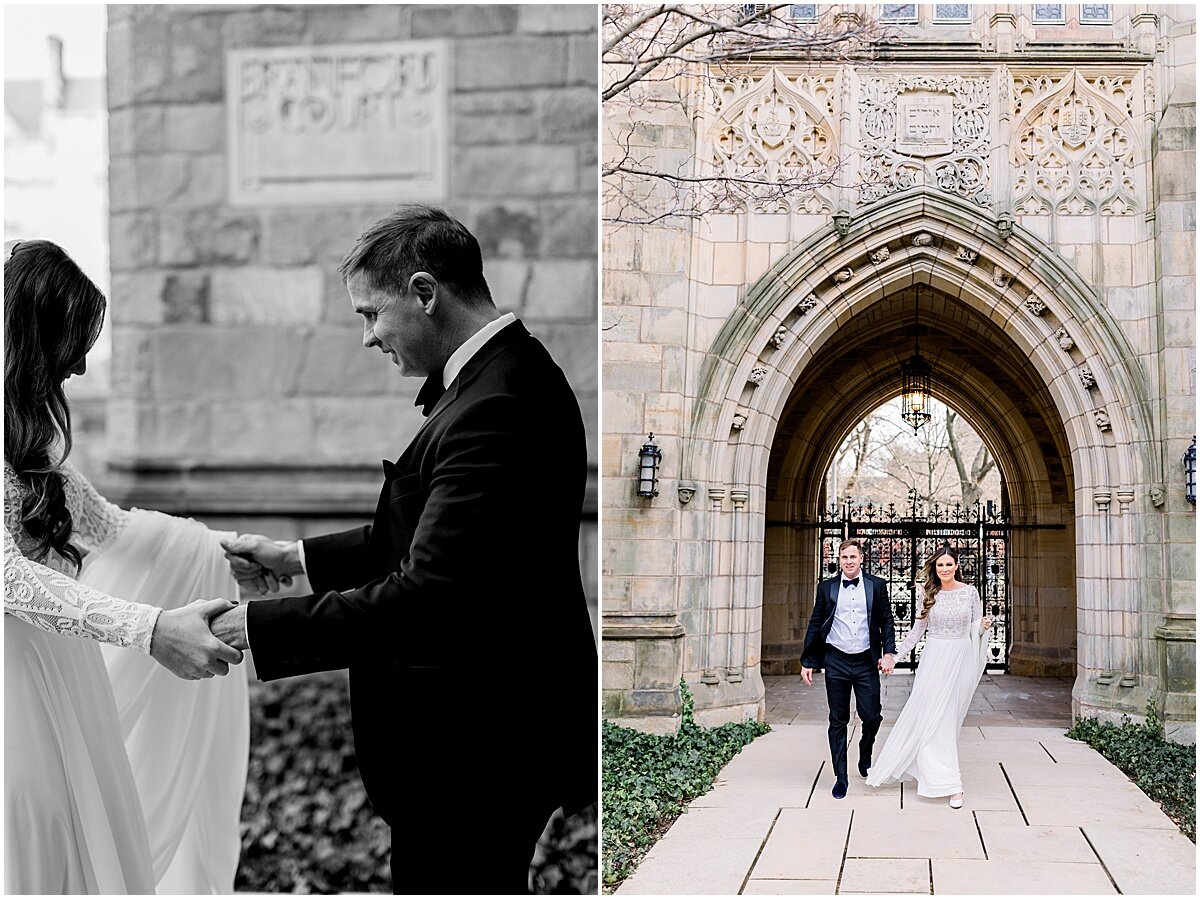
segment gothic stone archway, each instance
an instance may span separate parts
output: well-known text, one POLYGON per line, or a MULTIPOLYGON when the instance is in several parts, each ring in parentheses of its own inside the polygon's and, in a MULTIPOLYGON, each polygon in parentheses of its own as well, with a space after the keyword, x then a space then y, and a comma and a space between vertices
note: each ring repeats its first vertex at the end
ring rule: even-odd
MULTIPOLYGON (((1161 620, 1163 582, 1154 558, 1163 483, 1144 379, 1125 336, 1092 289, 1047 244, 1018 226, 1002 228, 965 201, 917 190, 865 207, 842 234, 833 225, 818 231, 758 280, 728 319, 707 353, 681 462, 681 487, 706 487, 704 532, 715 550, 693 586, 702 591, 699 627, 685 653, 685 676, 697 688, 697 704, 709 721, 742 717, 762 710, 761 650, 787 661, 808 601, 785 586, 806 566, 803 550, 766 539, 766 519, 806 513, 819 501, 819 474, 853 421, 886 394, 907 346, 904 330, 914 283, 923 283, 938 305, 939 325, 927 351, 940 358, 940 397, 956 406, 1002 457, 1015 520, 1064 526, 1062 531, 1032 531, 1012 548, 1022 564, 1018 584, 1026 614, 1018 653, 1036 670, 1068 664, 1072 629, 1076 648, 1074 706, 1082 708, 1142 707, 1157 685, 1155 629, 1161 620), (1127 685, 1119 699, 1111 688, 1115 676, 1127 685)), ((798 592, 809 593, 813 578, 800 572, 798 592)))

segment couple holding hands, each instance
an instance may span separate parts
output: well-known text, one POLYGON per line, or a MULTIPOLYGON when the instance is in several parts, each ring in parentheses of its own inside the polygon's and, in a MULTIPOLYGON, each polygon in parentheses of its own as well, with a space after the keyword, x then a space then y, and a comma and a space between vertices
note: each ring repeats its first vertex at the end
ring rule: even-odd
POLYGON ((426 419, 396 462, 383 461, 384 483, 372 524, 290 543, 212 531, 197 522, 140 509, 124 510, 104 500, 68 461, 72 433, 64 381, 81 372, 104 319, 105 297, 60 247, 45 241, 17 242, 5 257, 5 890, 9 893, 231 893, 240 849, 239 818, 246 780, 249 722, 244 650, 252 647, 255 673, 264 680, 349 667, 356 757, 369 800, 393 831, 393 889, 402 893, 525 893, 532 852, 552 813, 575 814, 596 800, 596 650, 577 559, 587 462, 584 428, 576 397, 558 365, 513 315, 500 315, 484 278, 479 242, 459 221, 432 207, 409 204, 368 228, 339 268, 369 349, 380 349, 404 375, 427 378, 417 398, 426 419), (559 480, 533 504, 527 494, 530 441, 549 424, 557 436, 559 480), (236 597, 240 584, 259 594, 303 572, 314 593, 240 602, 196 597, 236 597), (462 833, 488 834, 471 842, 471 864, 462 864, 462 833), (436 733, 437 747, 413 737, 415 727, 436 733), (456 750, 484 746, 465 767, 456 750))
POLYGON ((813 670, 823 667, 829 708, 829 739, 835 782, 831 793, 839 800, 848 794, 847 732, 850 716, 850 694, 853 689, 861 730, 857 771, 872 788, 904 780, 916 780, 919 796, 948 797, 951 808, 962 808, 963 788, 958 760, 957 736, 986 663, 991 618, 984 616, 979 591, 958 579, 958 552, 944 544, 924 565, 924 598, 922 611, 898 650, 895 644, 894 622, 886 580, 861 571, 864 553, 858 541, 846 540, 839 545, 840 575, 819 584, 802 655, 802 679, 811 687, 813 670), (927 638, 911 693, 877 760, 872 760, 875 739, 882 722, 879 673, 892 674, 896 658, 912 650, 923 634, 927 638))

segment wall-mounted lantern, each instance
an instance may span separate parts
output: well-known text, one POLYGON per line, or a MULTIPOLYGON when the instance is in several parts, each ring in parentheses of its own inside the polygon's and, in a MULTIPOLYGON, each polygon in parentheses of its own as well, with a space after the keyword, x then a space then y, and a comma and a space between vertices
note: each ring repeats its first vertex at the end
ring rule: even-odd
POLYGON ((637 494, 642 497, 655 497, 659 495, 657 487, 657 474, 662 458, 662 451, 654 442, 654 436, 651 431, 648 439, 639 452, 639 470, 637 494))
POLYGON ((1195 506, 1196 502, 1196 482, 1195 478, 1197 453, 1197 444, 1195 434, 1190 445, 1183 455, 1182 459, 1185 476, 1185 496, 1188 502, 1195 506))

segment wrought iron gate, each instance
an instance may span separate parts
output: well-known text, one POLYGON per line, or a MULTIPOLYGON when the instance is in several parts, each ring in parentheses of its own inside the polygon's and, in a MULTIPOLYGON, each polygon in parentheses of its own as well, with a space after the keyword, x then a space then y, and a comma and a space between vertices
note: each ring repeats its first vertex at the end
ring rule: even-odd
MULTIPOLYGON (((1007 672, 1011 603, 1008 572, 1010 526, 993 504, 945 507, 935 504, 928 511, 915 499, 908 508, 897 509, 893 503, 881 508, 872 504, 831 506, 822 512, 819 523, 822 579, 833 576, 838 570, 838 544, 845 539, 862 539, 865 544, 864 571, 887 580, 895 621, 897 646, 905 638, 922 606, 922 565, 945 542, 958 550, 961 579, 977 587, 986 613, 993 617, 987 670, 1007 672)), ((898 663, 898 667, 915 668, 919 660, 920 646, 908 662, 898 663)))

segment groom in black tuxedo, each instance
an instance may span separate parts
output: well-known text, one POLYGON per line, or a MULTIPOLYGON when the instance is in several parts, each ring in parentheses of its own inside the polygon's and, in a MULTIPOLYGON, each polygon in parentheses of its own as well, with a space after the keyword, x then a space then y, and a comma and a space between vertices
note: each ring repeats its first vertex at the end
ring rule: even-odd
POLYGON ((861 776, 867 777, 875 738, 882 722, 879 671, 890 674, 894 667, 895 642, 894 623, 886 580, 861 571, 863 555, 860 543, 846 539, 839 547, 840 576, 820 582, 802 653, 802 679, 811 687, 813 669, 824 667, 829 711, 828 734, 835 780, 832 792, 836 799, 844 799, 848 787, 847 764, 847 728, 850 716, 850 694, 853 689, 858 714, 862 724, 858 768, 861 776))
POLYGON ((357 762, 372 806, 393 829, 392 874, 395 893, 518 894, 528 892, 528 869, 537 840, 556 808, 571 816, 596 800, 598 723, 595 645, 578 564, 579 529, 586 479, 585 431, 576 397, 558 364, 513 315, 499 315, 484 278, 479 244, 466 228, 440 209, 404 205, 365 232, 340 266, 355 312, 364 318, 364 346, 381 350, 407 376, 426 376, 417 400, 427 419, 396 462, 383 461, 384 482, 373 522, 367 526, 287 544, 248 534, 225 545, 239 581, 262 588, 293 574, 307 573, 315 594, 247 602, 218 620, 214 631, 252 649, 255 670, 262 681, 348 666, 357 762))

